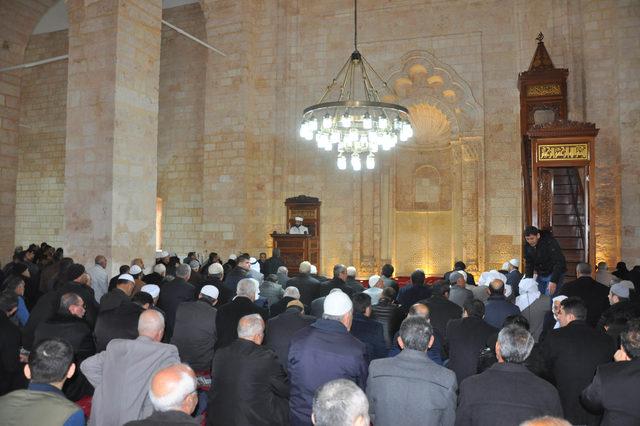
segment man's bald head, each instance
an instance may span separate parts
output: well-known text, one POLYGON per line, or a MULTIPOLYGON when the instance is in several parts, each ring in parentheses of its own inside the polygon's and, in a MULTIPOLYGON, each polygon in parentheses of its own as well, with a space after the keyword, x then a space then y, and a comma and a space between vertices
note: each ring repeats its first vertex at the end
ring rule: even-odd
POLYGON ((155 409, 160 412, 173 411, 181 411, 189 415, 192 413, 197 403, 196 386, 197 388, 196 377, 192 369, 187 364, 175 364, 158 371, 154 374, 150 386, 149 397, 155 409))
POLYGON ((158 310, 148 309, 141 314, 138 321, 138 331, 139 335, 148 337, 155 341, 160 341, 163 337, 165 325, 164 316, 158 310))
POLYGON ((495 280, 492 280, 489 287, 490 291, 490 294, 504 295, 505 291, 504 283, 502 280, 498 279, 493 279, 495 280))
POLYGON ((408 313, 408 317, 417 317, 417 316, 429 319, 429 308, 425 304, 419 303, 414 303, 410 308, 408 313))

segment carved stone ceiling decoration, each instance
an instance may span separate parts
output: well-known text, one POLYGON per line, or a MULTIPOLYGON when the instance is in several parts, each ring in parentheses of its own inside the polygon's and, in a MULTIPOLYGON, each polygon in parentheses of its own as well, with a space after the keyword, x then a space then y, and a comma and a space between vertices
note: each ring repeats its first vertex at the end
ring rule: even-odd
POLYGON ((403 145, 404 148, 426 150, 446 148, 450 141, 458 139, 461 135, 480 134, 482 125, 481 107, 475 99, 468 84, 449 66, 440 61, 427 51, 416 50, 409 52, 403 56, 397 69, 391 72, 387 80, 396 94, 385 97, 384 101, 400 103, 409 109, 414 128, 415 137, 407 144, 403 145))
POLYGON ((419 145, 436 146, 447 146, 451 139, 451 125, 446 115, 439 109, 431 105, 424 103, 419 103, 408 106, 414 130, 414 142, 419 145))

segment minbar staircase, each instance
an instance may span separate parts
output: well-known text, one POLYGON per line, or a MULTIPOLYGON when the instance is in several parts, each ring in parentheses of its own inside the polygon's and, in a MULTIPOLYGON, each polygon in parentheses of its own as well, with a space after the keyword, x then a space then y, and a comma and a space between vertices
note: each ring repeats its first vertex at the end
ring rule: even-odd
POLYGON ((585 261, 585 199, 582 179, 577 168, 553 168, 553 207, 552 230, 553 234, 563 251, 566 260, 567 270, 564 281, 565 283, 575 279, 576 265, 581 262, 585 261))

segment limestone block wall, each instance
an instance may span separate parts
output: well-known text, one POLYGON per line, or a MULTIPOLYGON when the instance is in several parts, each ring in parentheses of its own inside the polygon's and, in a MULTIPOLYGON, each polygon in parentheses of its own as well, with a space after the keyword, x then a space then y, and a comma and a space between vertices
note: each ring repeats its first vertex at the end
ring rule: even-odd
MULTIPOLYGON (((183 253, 193 250, 203 250, 202 229, 202 188, 206 184, 203 178, 203 164, 204 152, 202 143, 204 104, 204 91, 208 50, 163 25, 160 65, 159 112, 158 127, 158 196, 163 200, 162 249, 183 253)), ((205 38, 204 17, 199 4, 191 4, 163 10, 163 19, 202 39, 205 38)))
MULTIPOLYGON (((33 242, 46 241, 55 246, 62 246, 63 211, 66 121, 67 69, 67 60, 63 60, 27 69, 22 72, 19 137, 18 175, 16 193, 16 243, 25 246, 33 242)), ((63 31, 32 36, 25 52, 25 62, 36 61, 66 54, 68 49, 68 31, 63 31)))

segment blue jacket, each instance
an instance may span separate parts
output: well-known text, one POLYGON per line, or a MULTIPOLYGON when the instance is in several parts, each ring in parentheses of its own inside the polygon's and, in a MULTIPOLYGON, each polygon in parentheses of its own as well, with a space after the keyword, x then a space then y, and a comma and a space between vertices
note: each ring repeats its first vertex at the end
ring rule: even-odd
POLYGON ((385 358, 387 355, 387 350, 382 323, 369 318, 360 313, 354 313, 353 321, 350 332, 354 336, 359 340, 366 345, 369 361, 380 358, 385 358))
POLYGON ((502 329, 504 320, 509 316, 520 314, 520 310, 518 306, 506 300, 505 296, 499 295, 491 295, 485 303, 485 315, 484 320, 490 325, 498 329, 502 329))
POLYGON ((430 287, 426 285, 420 285, 410 284, 400 289, 396 299, 399 304, 408 309, 410 306, 419 301, 431 297, 432 291, 430 287))
POLYGON ((288 358, 288 368, 290 379, 290 421, 292 426, 305 425, 311 425, 312 402, 315 391, 324 384, 332 380, 342 378, 352 380, 365 391, 368 369, 368 362, 365 344, 351 335, 343 324, 335 320, 318 319, 311 325, 297 332, 291 340, 288 358))

